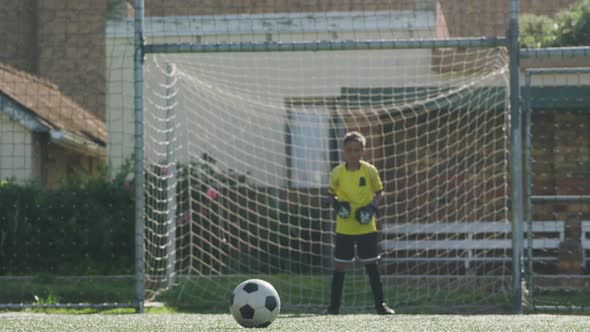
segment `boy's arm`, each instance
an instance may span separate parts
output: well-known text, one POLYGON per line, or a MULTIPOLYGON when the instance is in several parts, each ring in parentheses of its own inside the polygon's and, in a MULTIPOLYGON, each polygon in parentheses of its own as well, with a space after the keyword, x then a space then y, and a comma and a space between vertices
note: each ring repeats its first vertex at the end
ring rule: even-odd
POLYGON ((383 199, 383 190, 376 192, 374 197, 371 203, 372 205, 376 207, 379 206, 379 205, 383 199))
POLYGON ((372 188, 375 193, 373 199, 370 204, 374 210, 376 216, 379 216, 379 212, 378 205, 382 202, 383 198, 383 184, 376 168, 373 166, 370 173, 371 183, 372 188))
POLYGON ((379 205, 383 199, 383 190, 379 190, 381 191, 376 192, 374 197, 369 206, 372 210, 372 213, 377 217, 381 216, 380 215, 379 205))
POLYGON ((328 192, 328 194, 326 196, 322 201, 322 206, 326 208, 332 206, 332 207, 336 207, 338 202, 337 197, 336 195, 330 192, 328 192))
POLYGON ((329 178, 329 184, 326 197, 322 200, 322 206, 324 207, 328 207, 333 206, 331 207, 337 208, 338 200, 337 201, 336 189, 338 185, 336 168, 335 170, 334 168, 330 173, 329 178))

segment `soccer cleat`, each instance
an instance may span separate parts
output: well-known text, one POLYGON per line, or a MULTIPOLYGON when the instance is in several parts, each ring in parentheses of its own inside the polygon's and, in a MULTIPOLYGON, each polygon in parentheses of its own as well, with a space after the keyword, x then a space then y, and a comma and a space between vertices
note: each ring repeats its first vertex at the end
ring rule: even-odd
POLYGON ((340 313, 340 309, 339 308, 329 307, 324 310, 323 315, 338 315, 340 313))
POLYGON ((378 315, 391 315, 395 314, 395 311, 385 303, 380 304, 382 305, 377 305, 375 308, 378 315))

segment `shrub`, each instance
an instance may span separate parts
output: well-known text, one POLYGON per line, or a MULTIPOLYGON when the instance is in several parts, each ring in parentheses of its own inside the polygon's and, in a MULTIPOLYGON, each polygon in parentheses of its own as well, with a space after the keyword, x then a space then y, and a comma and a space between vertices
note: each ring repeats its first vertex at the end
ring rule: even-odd
POLYGON ((118 176, 112 181, 105 175, 93 178, 74 178, 63 182, 62 186, 56 189, 45 189, 34 183, 18 184, 5 181, 0 185, 0 275, 25 275, 41 273, 48 273, 64 275, 109 274, 133 273, 134 233, 134 213, 133 194, 128 183, 118 176))
POLYGON ((522 15, 519 20, 520 30, 520 40, 522 46, 531 48, 546 47, 583 46, 590 45, 590 0, 581 0, 570 7, 561 11, 553 18, 528 14, 522 15))
POLYGON ((521 37, 520 42, 522 47, 533 48, 545 47, 554 44, 556 38, 555 29, 555 23, 552 18, 545 16, 541 16, 526 14, 521 16, 519 24, 520 26, 521 37))

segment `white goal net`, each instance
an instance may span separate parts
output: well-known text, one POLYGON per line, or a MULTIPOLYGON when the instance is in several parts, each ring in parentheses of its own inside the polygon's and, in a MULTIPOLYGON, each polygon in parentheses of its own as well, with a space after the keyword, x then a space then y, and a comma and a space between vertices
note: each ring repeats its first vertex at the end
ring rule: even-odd
MULTIPOLYGON (((189 302, 191 296, 217 301, 230 293, 232 283, 253 276, 271 280, 288 306, 323 305, 328 301, 332 259, 333 215, 319 204, 327 189, 329 170, 341 161, 341 138, 346 131, 359 130, 369 139, 366 159, 378 167, 386 189, 380 220, 382 257, 381 267, 388 301, 397 304, 434 301, 457 301, 495 304, 509 296, 501 287, 510 284, 510 226, 507 215, 506 50, 500 49, 434 50, 406 49, 398 50, 250 53, 228 53, 150 56, 146 64, 146 218, 147 286, 152 295, 175 284, 182 284, 189 302)), ((347 275, 344 300, 348 306, 364 306, 373 302, 364 269, 356 269, 347 275)))

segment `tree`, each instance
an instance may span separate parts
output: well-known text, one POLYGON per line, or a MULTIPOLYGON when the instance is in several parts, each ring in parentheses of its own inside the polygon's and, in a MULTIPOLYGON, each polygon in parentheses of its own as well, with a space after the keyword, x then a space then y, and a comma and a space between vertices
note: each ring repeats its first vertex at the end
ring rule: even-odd
POLYGON ((546 47, 555 43, 556 35, 556 24, 553 19, 547 16, 541 16, 529 14, 525 14, 520 17, 520 42, 522 47, 533 48, 546 47))
POLYGON ((556 18, 557 32, 554 46, 562 47, 563 46, 586 46, 590 45, 590 0, 582 0, 571 7, 567 10, 561 11, 556 18))
POLYGON ((527 14, 520 17, 521 42, 522 46, 532 48, 541 47, 585 46, 590 45, 590 0, 582 0, 567 9, 561 11, 553 18, 547 16, 543 16, 527 14))

